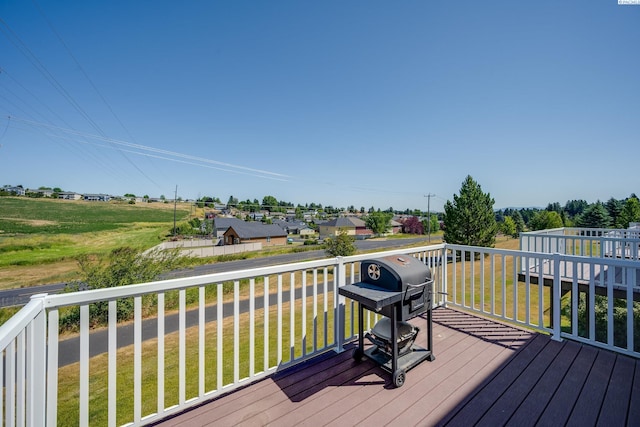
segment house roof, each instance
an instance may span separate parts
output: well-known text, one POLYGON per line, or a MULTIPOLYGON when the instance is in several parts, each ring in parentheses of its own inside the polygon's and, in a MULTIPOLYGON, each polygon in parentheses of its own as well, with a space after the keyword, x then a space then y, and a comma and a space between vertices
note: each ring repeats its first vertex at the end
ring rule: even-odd
POLYGON ((242 223, 246 222, 242 220, 234 217, 216 217, 214 220, 214 228, 218 230, 225 230, 232 226, 236 226, 240 227, 242 223))
POLYGON ((274 237, 287 237, 287 232, 277 225, 271 224, 263 224, 259 222, 249 222, 241 221, 230 226, 241 239, 251 238, 274 237))
POLYGON ((367 227, 364 221, 356 217, 339 217, 321 224, 323 226, 336 227, 367 227))

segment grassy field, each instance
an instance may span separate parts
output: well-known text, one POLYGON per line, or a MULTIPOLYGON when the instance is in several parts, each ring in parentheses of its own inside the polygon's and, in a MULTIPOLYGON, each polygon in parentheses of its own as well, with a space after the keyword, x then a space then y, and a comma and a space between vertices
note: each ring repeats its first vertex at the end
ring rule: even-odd
MULTIPOLYGON (((136 248, 149 248, 161 242, 172 231, 174 215, 173 204, 156 203, 131 205, 122 203, 113 203, 1 197, 0 202, 0 289, 20 287, 71 280, 77 278, 79 271, 75 258, 82 254, 105 254, 117 247, 128 246, 136 248)), ((177 221, 188 219, 191 205, 180 203, 176 212, 177 221)))

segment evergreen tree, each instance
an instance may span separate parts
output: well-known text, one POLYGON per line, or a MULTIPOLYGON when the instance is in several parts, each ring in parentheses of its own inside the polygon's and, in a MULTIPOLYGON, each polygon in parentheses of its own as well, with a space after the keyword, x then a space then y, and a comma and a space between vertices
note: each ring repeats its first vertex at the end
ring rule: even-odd
POLYGON ((558 202, 553 202, 555 203, 549 203, 545 210, 548 211, 553 211, 558 213, 559 215, 563 210, 561 206, 558 202))
POLYGON ((585 200, 572 200, 566 202, 564 209, 568 215, 572 218, 583 213, 589 205, 585 200))
POLYGON ((584 212, 580 217, 577 222, 578 227, 585 228, 605 228, 609 227, 611 220, 607 211, 602 203, 598 201, 587 208, 584 212))
POLYGON ((511 217, 514 221, 516 229, 516 233, 518 234, 525 231, 525 223, 522 216, 519 211, 515 210, 512 213, 511 217))
POLYGON ((453 195, 453 202, 447 200, 444 207, 444 222, 445 226, 444 235, 444 240, 449 243, 477 246, 493 247, 498 228, 493 210, 494 200, 489 193, 483 193, 480 185, 474 181, 469 174, 462 183, 459 195, 453 195))
POLYGON ((538 210, 539 209, 526 208, 522 208, 519 212, 525 224, 529 224, 531 219, 535 214, 538 210))
POLYGON ((620 224, 621 228, 625 228, 629 227, 629 223, 634 222, 640 222, 640 202, 636 197, 631 197, 627 199, 622 210, 620 214, 620 224))
POLYGON ((621 214, 625 203, 612 197, 605 203, 605 207, 611 219, 611 224, 613 228, 625 228, 629 225, 624 225, 621 220, 621 214))

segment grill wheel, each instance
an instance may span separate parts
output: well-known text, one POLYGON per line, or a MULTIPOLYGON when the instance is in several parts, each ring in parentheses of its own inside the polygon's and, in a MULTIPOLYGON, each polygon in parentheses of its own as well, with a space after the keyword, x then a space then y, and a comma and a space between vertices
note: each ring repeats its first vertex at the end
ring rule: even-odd
POLYGON ((393 373, 392 377, 393 383, 397 389, 398 388, 401 387, 404 383, 405 382, 406 374, 404 370, 402 369, 398 369, 393 373))

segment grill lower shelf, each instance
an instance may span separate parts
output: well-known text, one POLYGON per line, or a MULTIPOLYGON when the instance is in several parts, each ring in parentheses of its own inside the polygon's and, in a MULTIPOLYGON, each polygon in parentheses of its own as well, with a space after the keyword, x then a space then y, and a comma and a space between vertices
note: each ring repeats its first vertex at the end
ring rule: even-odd
MULTIPOLYGON (((406 372, 420 363, 425 360, 433 361, 435 358, 431 351, 418 346, 414 346, 411 351, 397 358, 397 368, 406 372)), ((393 374, 392 367, 392 357, 384 352, 379 350, 376 346, 374 346, 364 350, 364 355, 378 364, 388 372, 393 374)))

